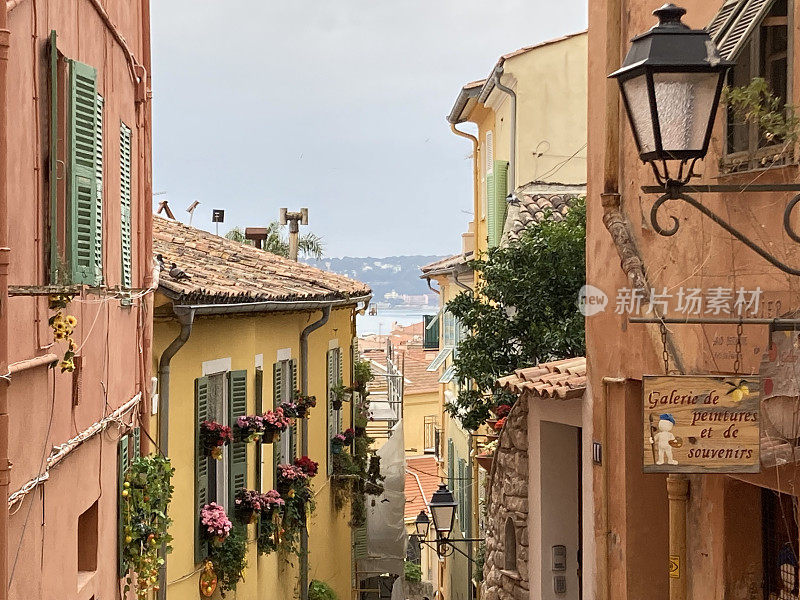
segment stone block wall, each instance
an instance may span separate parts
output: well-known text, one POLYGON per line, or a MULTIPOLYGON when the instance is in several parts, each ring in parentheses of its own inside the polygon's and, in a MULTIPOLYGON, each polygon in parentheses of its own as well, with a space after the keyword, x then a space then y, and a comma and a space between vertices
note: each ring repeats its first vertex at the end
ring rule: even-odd
POLYGON ((501 432, 488 483, 486 529, 486 554, 482 597, 486 600, 529 600, 528 543, 528 438, 527 434, 528 416, 528 401, 522 396, 514 405, 501 432))

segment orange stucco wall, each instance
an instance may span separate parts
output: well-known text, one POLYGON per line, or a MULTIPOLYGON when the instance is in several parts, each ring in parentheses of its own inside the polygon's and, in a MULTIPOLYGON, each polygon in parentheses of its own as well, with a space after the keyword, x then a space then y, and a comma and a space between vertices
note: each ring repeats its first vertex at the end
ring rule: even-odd
MULTIPOLYGON (((589 88, 587 238, 587 282, 602 289, 610 299, 605 312, 586 318, 589 389, 594 402, 595 439, 604 441, 604 466, 595 466, 597 565, 599 575, 594 591, 597 598, 666 598, 668 582, 664 560, 666 549, 666 489, 658 475, 641 475, 641 404, 639 382, 643 374, 664 372, 658 326, 631 324, 614 310, 617 289, 631 286, 620 266, 620 258, 603 221, 602 192, 620 192, 621 209, 651 285, 659 291, 665 286, 674 293, 680 286, 706 289, 718 286, 764 290, 764 300, 780 299, 782 314, 798 307, 798 278, 783 274, 695 210, 672 201, 661 214, 663 224, 670 213, 679 219, 680 229, 672 238, 660 237, 649 226, 649 210, 656 197, 644 195, 639 187, 655 183, 651 170, 640 162, 626 117, 620 112, 620 129, 595 116, 604 114, 607 101, 618 97, 617 85, 605 77, 627 52, 630 38, 656 24, 651 12, 663 2, 621 0, 618 12, 607 13, 610 0, 589 2, 589 88), (613 166, 617 156, 608 142, 619 134, 621 148, 618 169, 613 166), (648 558, 656 547, 658 555, 655 570, 648 558), (609 43, 618 33, 619 45, 609 43)), ((726 595, 726 590, 742 589, 740 562, 732 558, 746 538, 730 526, 729 517, 735 509, 737 522, 754 523, 760 519, 760 505, 737 502, 731 477, 690 476, 687 575, 690 598, 701 600, 744 596, 726 595)), ((786 237, 781 228, 782 210, 791 195, 776 193, 747 193, 739 194, 704 194, 697 199, 790 264, 800 265, 800 248, 786 237)), ((680 362, 687 373, 732 373, 733 360, 720 354, 713 341, 735 335, 735 326, 685 325, 670 327, 680 362)), ((719 176, 718 167, 724 130, 722 112, 718 115, 707 159, 699 164, 700 183, 777 183, 797 180, 797 167, 787 167, 731 176, 719 176)), ((742 372, 757 373, 768 334, 765 326, 744 326, 742 372)), ((722 1, 686 0, 680 4, 688 10, 684 21, 694 27, 704 27, 720 7, 722 1)), ((777 304, 762 302, 761 316, 776 316, 777 304)), ((774 487, 766 475, 748 478, 754 483, 774 487)), ((795 86, 791 102, 798 105, 800 86, 795 86)), ((795 2, 795 23, 800 8, 795 2)), ((795 35, 794 54, 800 40, 795 35)))
MULTIPOLYGON (((120 178, 119 125, 121 121, 133 128, 132 202, 133 236, 133 287, 142 288, 145 279, 140 265, 151 262, 144 225, 151 206, 141 179, 150 172, 150 151, 142 139, 144 107, 136 107, 134 85, 121 47, 114 41, 91 3, 84 0, 20 2, 9 14, 11 37, 8 96, 9 181, 9 221, 11 256, 10 285, 42 285, 47 283, 48 238, 49 79, 48 40, 51 29, 58 32, 58 48, 65 56, 92 65, 98 69, 98 92, 104 96, 104 282, 111 286, 120 284, 120 178)), ((117 439, 124 429, 115 425, 77 448, 50 472, 48 480, 11 511, 8 557, 14 568, 9 597, 30 599, 63 597, 81 599, 118 597, 116 546, 117 496, 117 439), (78 516, 98 500, 99 557, 97 571, 78 575, 78 516)), ((83 360, 80 392, 73 403, 73 375, 39 366, 13 375, 9 388, 11 493, 40 472, 42 461, 50 452, 147 388, 142 383, 149 375, 149 327, 151 296, 134 300, 132 306, 121 307, 118 300, 86 293, 74 299, 66 312, 79 318, 74 337, 83 360)), ((53 343, 47 321, 50 315, 46 298, 14 297, 9 302, 9 362, 21 361, 50 352, 63 355, 65 343, 53 343)), ((145 46, 149 24, 142 26, 147 0, 108 0, 102 4, 140 62, 150 53, 145 46)))

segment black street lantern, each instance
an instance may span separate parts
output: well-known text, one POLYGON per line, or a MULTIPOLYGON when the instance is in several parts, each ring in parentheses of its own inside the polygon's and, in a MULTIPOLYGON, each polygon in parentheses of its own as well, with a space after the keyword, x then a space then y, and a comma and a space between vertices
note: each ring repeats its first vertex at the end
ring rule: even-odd
POLYGON ((433 522, 437 535, 446 539, 453 527, 455 512, 457 506, 452 493, 448 488, 446 484, 442 483, 434 493, 429 503, 429 507, 433 518, 433 522))
POLYGON ((691 29, 680 20, 686 10, 673 4, 666 4, 652 13, 660 19, 657 25, 632 40, 632 45, 620 69, 609 76, 618 80, 626 111, 628 115, 641 159, 645 162, 679 160, 683 163, 705 158, 726 72, 733 63, 722 60, 707 31, 691 29))
POLYGON ((415 521, 415 525, 416 535, 422 540, 427 539, 430 523, 429 518, 426 512, 423 509, 418 515, 415 521))

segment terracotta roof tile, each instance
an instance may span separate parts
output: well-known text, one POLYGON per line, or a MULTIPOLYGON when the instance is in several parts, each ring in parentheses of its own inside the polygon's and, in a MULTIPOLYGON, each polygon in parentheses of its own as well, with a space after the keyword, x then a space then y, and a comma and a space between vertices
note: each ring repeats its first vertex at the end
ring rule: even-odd
POLYGON ((586 373, 586 357, 577 357, 544 363, 528 368, 518 369, 512 374, 498 379, 496 383, 500 387, 510 392, 519 394, 527 392, 543 398, 554 398, 563 399, 581 397, 584 392, 587 380, 586 373))
MULTIPOLYGON (((404 393, 413 394, 431 392, 437 392, 439 388, 438 380, 441 375, 437 372, 430 372, 426 370, 431 361, 425 357, 425 350, 410 350, 396 352, 396 364, 399 368, 403 368, 404 380, 404 393)), ((370 389, 376 391, 380 388, 385 390, 386 384, 385 373, 386 355, 383 349, 371 349, 363 353, 365 358, 371 361, 372 373, 377 376, 370 384, 370 389)))
POLYGON ((506 244, 510 241, 518 239, 522 232, 533 223, 540 223, 547 217, 555 221, 561 221, 575 199, 586 194, 586 185, 558 184, 551 184, 532 182, 517 189, 508 204, 508 210, 504 227, 502 243, 506 244))
POLYGON ((153 253, 162 255, 166 267, 160 274, 159 287, 169 295, 183 303, 210 304, 243 303, 264 301, 345 300, 370 294, 371 290, 366 284, 245 245, 178 222, 153 215, 153 253), (172 263, 187 274, 187 278, 175 279, 168 274, 172 263))
POLYGON ((405 520, 414 520, 421 510, 426 510, 425 499, 430 499, 441 481, 438 472, 438 468, 434 457, 430 455, 416 457, 406 457, 405 494, 406 503, 404 513, 405 520))

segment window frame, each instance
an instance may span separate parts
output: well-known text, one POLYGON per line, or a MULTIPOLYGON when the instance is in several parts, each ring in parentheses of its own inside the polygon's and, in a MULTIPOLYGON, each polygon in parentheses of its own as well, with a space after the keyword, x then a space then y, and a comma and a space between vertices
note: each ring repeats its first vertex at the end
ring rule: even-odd
MULTIPOLYGON (((757 124, 748 123, 748 135, 747 150, 729 151, 729 139, 731 116, 731 110, 726 106, 723 112, 722 156, 720 160, 720 172, 724 175, 782 167, 797 163, 794 145, 776 144, 758 147, 761 136, 757 124), (775 160, 771 163, 765 162, 770 158, 775 160)), ((767 20, 776 18, 770 17, 769 11, 748 36, 741 53, 749 52, 749 72, 746 76, 748 81, 761 77, 768 81, 766 69, 762 70, 762 31, 767 20)), ((792 106, 794 81, 793 73, 794 39, 793 31, 794 23, 794 0, 787 0, 787 40, 786 103, 792 106)), ((727 86, 732 80, 736 67, 729 70, 727 86)))

